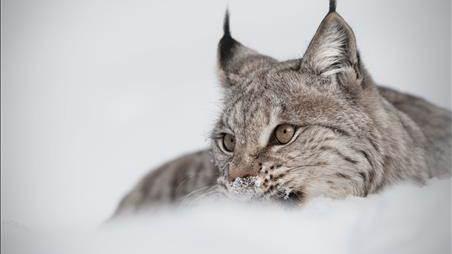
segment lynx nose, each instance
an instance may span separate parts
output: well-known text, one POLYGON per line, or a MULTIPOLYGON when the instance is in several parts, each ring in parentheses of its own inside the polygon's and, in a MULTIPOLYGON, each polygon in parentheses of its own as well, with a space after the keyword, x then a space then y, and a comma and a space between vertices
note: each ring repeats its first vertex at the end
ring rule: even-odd
POLYGON ((259 175, 258 174, 259 167, 257 166, 253 166, 255 167, 230 167, 229 169, 228 180, 232 182, 233 181, 238 177, 243 178, 255 176, 259 175))

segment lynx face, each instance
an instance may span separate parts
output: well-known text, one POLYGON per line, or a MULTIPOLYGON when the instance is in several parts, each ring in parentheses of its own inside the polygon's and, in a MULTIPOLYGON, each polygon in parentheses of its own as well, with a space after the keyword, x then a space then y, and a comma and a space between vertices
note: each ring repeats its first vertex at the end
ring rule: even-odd
POLYGON ((262 55, 244 46, 232 38, 229 31, 228 15, 225 20, 225 33, 219 44, 219 76, 224 89, 224 106, 223 111, 212 133, 212 149, 216 163, 222 174, 222 181, 227 185, 233 183, 235 179, 251 177, 256 180, 256 187, 261 196, 267 198, 279 198, 302 201, 308 198, 320 195, 336 198, 351 195, 366 196, 368 192, 374 191, 381 182, 383 173, 382 166, 383 157, 379 143, 382 134, 375 128, 374 115, 378 114, 380 105, 375 87, 366 82, 367 76, 360 62, 353 32, 341 17, 332 10, 324 19, 302 59, 280 62, 267 56, 262 55))

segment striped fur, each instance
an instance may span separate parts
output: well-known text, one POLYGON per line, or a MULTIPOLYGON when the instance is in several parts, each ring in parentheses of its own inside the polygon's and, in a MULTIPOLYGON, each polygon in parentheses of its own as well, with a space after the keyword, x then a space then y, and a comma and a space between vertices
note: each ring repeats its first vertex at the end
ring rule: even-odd
POLYGON ((182 198, 196 190, 198 190, 215 185, 216 181, 219 176, 219 172, 214 166, 212 162, 211 155, 208 151, 201 151, 183 156, 167 163, 152 171, 141 179, 139 183, 122 199, 115 213, 117 215, 127 213, 133 213, 141 211, 149 206, 153 204, 168 205, 179 202, 182 198))

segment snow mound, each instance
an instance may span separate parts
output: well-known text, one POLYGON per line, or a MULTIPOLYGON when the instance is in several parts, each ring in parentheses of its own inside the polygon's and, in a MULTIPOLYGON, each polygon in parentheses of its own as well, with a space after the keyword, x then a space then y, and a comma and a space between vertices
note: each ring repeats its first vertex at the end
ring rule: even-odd
POLYGON ((422 253, 451 253, 451 179, 430 180, 427 186, 420 187, 406 183, 388 189, 381 193, 364 198, 351 197, 344 200, 333 200, 322 198, 314 199, 302 208, 289 208, 278 205, 218 202, 208 203, 176 210, 164 210, 157 213, 142 215, 107 223, 94 230, 83 229, 83 224, 79 228, 61 229, 56 226, 51 229, 26 229, 14 224, 3 224, 2 253, 41 253, 45 254, 76 253, 210 253, 385 253, 409 254, 422 253))

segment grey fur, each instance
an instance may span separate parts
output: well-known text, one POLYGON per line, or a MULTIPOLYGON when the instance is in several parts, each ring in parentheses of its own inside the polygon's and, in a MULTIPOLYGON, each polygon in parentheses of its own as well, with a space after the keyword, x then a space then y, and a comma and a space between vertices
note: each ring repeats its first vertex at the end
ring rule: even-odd
POLYGON ((127 210, 140 210, 155 204, 174 204, 190 194, 210 187, 227 186, 234 179, 228 179, 229 171, 233 170, 243 177, 253 176, 261 180, 262 198, 281 199, 283 193, 300 204, 319 195, 335 198, 342 198, 352 195, 365 197, 370 193, 376 193, 388 185, 404 181, 410 181, 421 184, 428 178, 449 175, 451 167, 452 113, 422 99, 387 88, 377 86, 361 63, 353 31, 338 13, 333 10, 325 17, 309 46, 303 58, 281 62, 246 47, 232 38, 229 32, 229 23, 225 24, 226 32, 219 44, 219 78, 224 90, 223 110, 212 132, 211 148, 170 162, 149 174, 121 201, 116 214, 120 214, 127 210), (285 146, 270 143, 275 126, 286 123, 297 126, 296 137, 285 146), (225 132, 234 135, 236 139, 234 154, 225 152, 220 145, 225 132))

